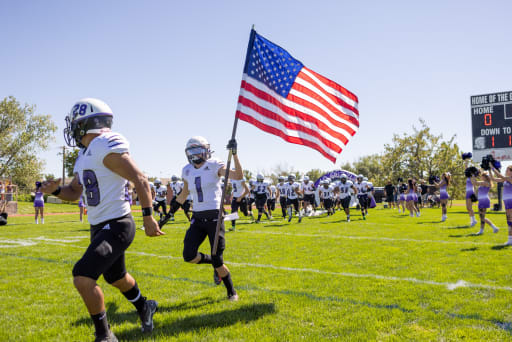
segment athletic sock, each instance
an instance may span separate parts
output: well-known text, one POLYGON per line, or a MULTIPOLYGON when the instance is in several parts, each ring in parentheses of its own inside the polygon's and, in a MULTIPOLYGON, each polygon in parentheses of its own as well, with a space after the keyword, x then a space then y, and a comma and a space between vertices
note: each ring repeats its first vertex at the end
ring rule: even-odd
POLYGON ((224 278, 223 276, 222 280, 227 290, 227 295, 230 296, 234 295, 236 292, 234 288, 230 273, 228 273, 224 278))
POLYGON ((38 220, 36 218, 35 223, 35 224, 39 224, 38 220))
POLYGON ((201 258, 198 264, 212 264, 212 260, 211 256, 206 254, 200 253, 199 253, 201 258))
POLYGON ((106 336, 109 330, 108 322, 107 319, 107 315, 105 311, 103 311, 98 314, 94 315, 91 315, 95 328, 96 334, 96 336, 106 336))
POLYGON ((41 219, 41 224, 44 224, 44 218, 41 219))
POLYGON ((262 214, 260 213, 259 212, 257 221, 260 221, 262 214))
POLYGON ((235 227, 235 224, 236 220, 233 220, 231 221, 232 227, 235 227))
POLYGON ((137 284, 136 282, 134 286, 132 289, 131 289, 125 292, 123 292, 123 294, 135 307, 140 316, 141 315, 147 298, 142 296, 137 284))

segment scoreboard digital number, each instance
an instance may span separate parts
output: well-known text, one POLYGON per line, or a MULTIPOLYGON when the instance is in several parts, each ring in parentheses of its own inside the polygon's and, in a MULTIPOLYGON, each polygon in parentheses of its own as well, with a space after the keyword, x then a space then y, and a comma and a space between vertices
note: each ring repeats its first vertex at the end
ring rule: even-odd
POLYGON ((496 160, 512 160, 512 91, 504 92, 471 96, 471 109, 473 142, 473 160, 480 161, 482 157, 488 154, 492 154, 496 160))

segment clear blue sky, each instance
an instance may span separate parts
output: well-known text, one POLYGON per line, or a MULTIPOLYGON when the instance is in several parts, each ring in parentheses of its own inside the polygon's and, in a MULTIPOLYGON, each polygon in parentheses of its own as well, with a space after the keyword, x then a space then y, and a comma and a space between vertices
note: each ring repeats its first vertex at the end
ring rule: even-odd
MULTIPOLYGON (((394 133, 408 132, 421 116, 437 132, 447 137, 456 134, 458 144, 465 150, 471 150, 470 95, 512 90, 512 1, 475 1, 258 1, 0 1, 0 98, 13 94, 20 102, 37 105, 38 113, 51 114, 59 127, 52 149, 41 155, 46 161, 46 173, 61 174, 61 162, 57 154, 64 143, 62 136, 65 116, 75 101, 84 97, 96 97, 108 102, 115 114, 114 129, 127 137, 132 145, 132 154, 141 169, 153 176, 179 175, 185 163, 184 144, 190 136, 203 135, 210 141, 217 157, 226 158, 225 144, 230 136, 250 29, 254 23, 258 32, 283 47, 308 67, 345 86, 360 98, 360 129, 338 160, 338 164, 369 154, 381 152, 394 133)), ((280 164, 304 171, 314 168, 331 169, 334 165, 314 150, 285 142, 242 121, 237 132, 242 166, 253 171, 269 170, 280 164)))

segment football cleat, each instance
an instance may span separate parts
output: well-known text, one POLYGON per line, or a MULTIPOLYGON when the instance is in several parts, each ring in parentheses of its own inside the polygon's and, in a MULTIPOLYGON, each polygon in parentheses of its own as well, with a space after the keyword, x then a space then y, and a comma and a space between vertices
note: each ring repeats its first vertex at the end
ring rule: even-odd
POLYGON ((231 295, 228 295, 228 300, 231 301, 238 301, 239 299, 238 295, 239 294, 235 293, 231 295))
POLYGON ((216 270, 214 270, 213 278, 214 280, 215 285, 220 285, 222 281, 218 274, 216 270))
POLYGON ((144 305, 144 307, 141 316, 142 326, 141 324, 141 329, 143 333, 148 333, 152 332, 154 327, 153 320, 153 316, 155 312, 156 312, 158 307, 158 303, 156 301, 152 300, 147 300, 144 305))
POLYGON ((96 333, 95 336, 95 342, 118 342, 118 340, 111 330, 109 330, 106 336, 96 336, 96 333))

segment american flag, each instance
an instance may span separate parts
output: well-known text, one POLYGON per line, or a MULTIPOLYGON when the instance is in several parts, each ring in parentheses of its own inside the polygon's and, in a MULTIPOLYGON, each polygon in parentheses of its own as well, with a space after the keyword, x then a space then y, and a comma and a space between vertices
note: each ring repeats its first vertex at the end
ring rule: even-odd
POLYGON ((240 119, 250 123, 264 131, 278 136, 288 142, 308 146, 319 151, 323 155, 334 163, 353 135, 357 132, 359 125, 358 97, 345 88, 309 69, 282 48, 266 39, 252 30, 248 47, 236 116, 240 119))

